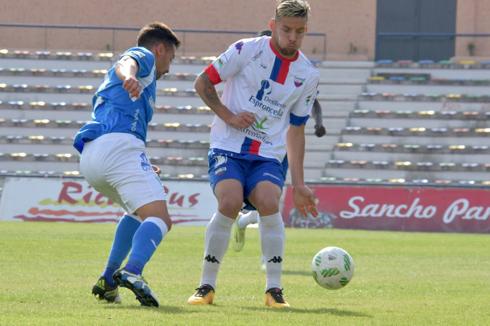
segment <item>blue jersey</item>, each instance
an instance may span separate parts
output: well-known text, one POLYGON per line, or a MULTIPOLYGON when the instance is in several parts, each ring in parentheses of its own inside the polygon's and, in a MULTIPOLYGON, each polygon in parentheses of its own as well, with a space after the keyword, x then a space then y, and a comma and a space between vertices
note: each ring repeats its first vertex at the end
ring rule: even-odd
POLYGON ((75 136, 74 142, 74 146, 81 154, 84 144, 93 140, 107 133, 129 133, 146 142, 146 136, 148 124, 151 121, 156 97, 156 74, 155 59, 153 53, 147 49, 142 47, 134 47, 127 50, 121 57, 128 56, 135 60, 138 64, 139 68, 136 76, 141 85, 142 91, 139 98, 136 100, 131 99, 129 94, 122 86, 123 81, 120 80, 116 74, 115 69, 117 63, 108 71, 103 82, 99 87, 92 100, 93 107, 92 121, 84 125, 75 136))

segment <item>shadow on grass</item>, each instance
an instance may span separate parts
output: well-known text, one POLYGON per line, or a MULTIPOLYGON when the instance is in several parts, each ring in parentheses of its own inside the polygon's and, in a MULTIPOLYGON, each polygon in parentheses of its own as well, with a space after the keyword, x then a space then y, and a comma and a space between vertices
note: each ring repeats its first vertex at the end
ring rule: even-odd
POLYGON ((285 313, 299 313, 322 314, 329 314, 338 316, 355 317, 363 317, 372 318, 372 315, 354 311, 337 309, 333 308, 317 308, 313 309, 297 308, 273 309, 266 308, 248 307, 244 307, 244 309, 255 310, 262 310, 267 309, 272 312, 285 313))
POLYGON ((312 273, 311 271, 307 271, 291 270, 284 270, 282 271, 283 275, 290 275, 305 276, 312 277, 312 273))
POLYGON ((186 314, 195 312, 199 312, 198 311, 194 311, 178 306, 168 306, 162 305, 158 308, 133 305, 108 305, 104 307, 107 309, 135 310, 139 310, 138 311, 144 310, 153 311, 160 313, 181 314, 185 313, 186 314))

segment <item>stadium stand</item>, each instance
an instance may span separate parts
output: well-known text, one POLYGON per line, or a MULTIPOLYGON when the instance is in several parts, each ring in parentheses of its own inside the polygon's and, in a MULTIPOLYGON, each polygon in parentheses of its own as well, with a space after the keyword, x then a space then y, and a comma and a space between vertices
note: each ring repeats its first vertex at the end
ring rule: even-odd
MULTIPOLYGON (((321 138, 314 137, 312 120, 307 125, 306 177, 308 181, 388 183, 482 184, 490 184, 489 162, 490 154, 490 80, 488 74, 490 63, 465 60, 456 62, 423 60, 419 62, 380 60, 376 62, 317 62, 321 75, 319 99, 322 106, 327 135, 321 138)), ((116 55, 112 53, 49 51, 19 51, 0 49, 0 169, 3 173, 43 175, 77 175, 77 156, 71 145, 73 134, 89 117, 91 97, 116 55)), ((206 179, 209 128, 213 115, 194 93, 193 82, 196 76, 215 57, 179 57, 176 61, 172 71, 158 82, 157 104, 149 135, 148 146, 152 162, 161 165, 166 177, 206 179)))

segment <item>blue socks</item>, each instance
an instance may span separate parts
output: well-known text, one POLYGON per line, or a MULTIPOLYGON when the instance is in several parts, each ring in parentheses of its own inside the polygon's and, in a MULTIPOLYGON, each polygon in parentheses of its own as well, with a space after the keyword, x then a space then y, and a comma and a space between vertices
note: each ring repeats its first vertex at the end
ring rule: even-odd
POLYGON ((112 276, 115 271, 120 268, 121 264, 127 256, 130 250, 133 237, 136 231, 142 223, 135 217, 125 215, 120 220, 116 230, 112 246, 106 267, 102 275, 105 279, 108 285, 112 287, 116 286, 112 276))
POLYGON ((128 261, 125 267, 125 270, 131 273, 139 275, 141 274, 144 267, 151 257, 167 232, 168 232, 168 227, 162 219, 155 217, 147 217, 134 234, 131 251, 128 261))

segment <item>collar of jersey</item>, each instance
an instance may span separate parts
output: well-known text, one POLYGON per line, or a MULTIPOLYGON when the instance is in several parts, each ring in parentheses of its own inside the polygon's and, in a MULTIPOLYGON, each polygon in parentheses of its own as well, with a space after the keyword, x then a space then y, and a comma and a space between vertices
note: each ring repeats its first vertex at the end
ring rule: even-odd
POLYGON ((271 49, 276 56, 282 60, 287 61, 293 62, 296 61, 299 56, 299 50, 297 51, 296 52, 295 56, 291 58, 287 58, 280 54, 278 50, 274 48, 273 44, 272 43, 272 37, 269 41, 269 44, 271 49))

